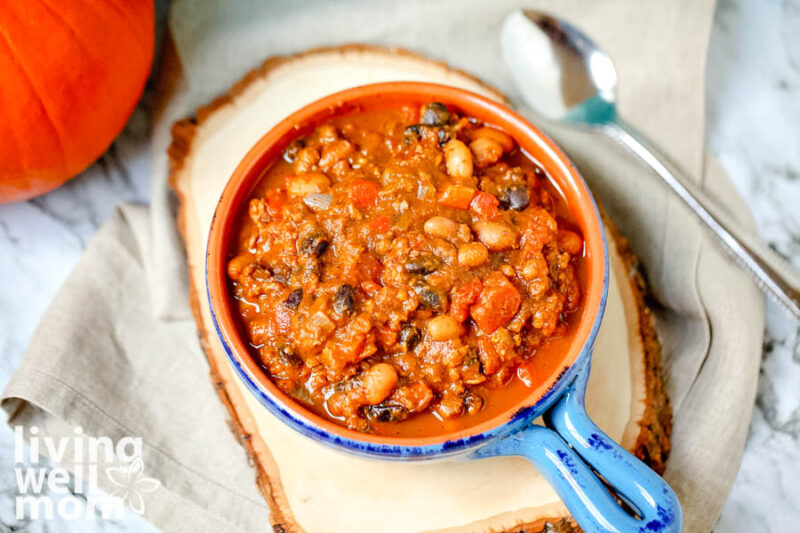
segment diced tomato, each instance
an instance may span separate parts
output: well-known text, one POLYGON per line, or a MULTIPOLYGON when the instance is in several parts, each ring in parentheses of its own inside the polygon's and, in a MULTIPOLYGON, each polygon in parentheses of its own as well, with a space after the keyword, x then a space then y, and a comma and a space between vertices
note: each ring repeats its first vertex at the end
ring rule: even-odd
POLYGON ((483 288, 475 303, 470 308, 470 315, 483 333, 491 334, 498 328, 507 324, 517 312, 521 304, 521 297, 518 291, 505 275, 497 271, 490 274, 483 282, 483 288))
POLYGON ((471 202, 476 193, 475 189, 471 187, 462 185, 452 184, 446 186, 442 192, 438 200, 438 203, 446 206, 461 209, 468 209, 471 202))
POLYGON ((375 329, 376 333, 376 339, 379 345, 386 349, 392 348, 397 342, 397 338, 398 336, 397 332, 385 326, 380 326, 375 329))
POLYGON ((286 195, 284 191, 275 189, 270 189, 265 194, 267 212, 272 219, 279 221, 283 219, 283 212, 286 202, 286 195))
POLYGON ((366 280, 361 282, 361 289, 373 298, 382 287, 378 284, 370 280, 366 280))
POLYGON ((522 243, 521 249, 523 258, 530 259, 541 253, 541 252, 545 245, 552 240, 552 236, 550 233, 544 232, 539 228, 530 225, 524 230, 521 241, 522 243))
POLYGON ((499 214, 499 200, 494 196, 488 193, 481 191, 479 191, 472 200, 469 207, 480 217, 490 219, 497 217, 499 214))
POLYGON ((375 181, 360 179, 353 179, 350 183, 350 188, 351 198, 354 205, 359 208, 367 208, 374 205, 380 188, 379 184, 375 181))
POLYGON ((464 322, 469 314, 469 308, 475 301, 480 294, 482 289, 482 283, 478 278, 473 280, 455 290, 451 300, 449 315, 460 322, 464 322))
POLYGON ((370 228, 373 232, 378 233, 385 233, 391 229, 391 219, 387 216, 379 216, 372 220, 370 224, 370 228))
POLYGON ((375 256, 370 253, 363 253, 360 257, 358 267, 359 277, 373 282, 374 283, 379 283, 382 272, 384 268, 380 261, 375 256))

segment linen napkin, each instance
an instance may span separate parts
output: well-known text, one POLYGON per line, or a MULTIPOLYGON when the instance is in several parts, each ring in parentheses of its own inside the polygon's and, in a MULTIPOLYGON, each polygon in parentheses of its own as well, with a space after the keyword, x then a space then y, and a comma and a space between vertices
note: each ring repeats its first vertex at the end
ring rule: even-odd
MULTIPOLYGON (((68 435, 79 424, 91 435, 142 437, 145 474, 162 482, 156 491, 144 494, 145 517, 167 531, 264 530, 268 508, 256 489, 244 452, 226 426, 226 413, 214 394, 189 312, 185 266, 165 175, 169 125, 220 93, 266 57, 346 40, 408 47, 479 76, 519 102, 518 94, 499 57, 499 30, 503 19, 520 1, 372 1, 268 3, 176 0, 171 7, 170 29, 183 69, 164 72, 165 87, 153 137, 155 151, 151 207, 122 206, 98 233, 41 322, 20 368, 2 394, 10 425, 38 426, 43 434, 68 435)), ((713 245, 687 210, 644 168, 607 139, 592 133, 566 130, 533 118, 565 148, 641 259, 652 289, 674 415, 673 448, 665 476, 682 501, 687 532, 712 529, 738 469, 754 399, 764 320, 763 298, 751 282, 713 245)), ((525 5, 566 17, 593 36, 614 58, 620 78, 620 111, 701 181, 709 193, 752 227, 746 208, 718 166, 704 151, 704 79, 706 48, 714 5, 709 1, 643 2, 525 1, 525 5)))

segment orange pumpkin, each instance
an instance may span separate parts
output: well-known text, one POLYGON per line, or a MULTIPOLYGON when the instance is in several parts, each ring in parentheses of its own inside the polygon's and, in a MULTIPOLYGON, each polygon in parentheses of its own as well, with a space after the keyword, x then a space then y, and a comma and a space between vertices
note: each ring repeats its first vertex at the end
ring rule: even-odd
POLYGON ((0 203, 26 199, 53 189, 81 172, 100 156, 121 131, 135 107, 149 73, 154 50, 154 0, 0 0, 0 203))

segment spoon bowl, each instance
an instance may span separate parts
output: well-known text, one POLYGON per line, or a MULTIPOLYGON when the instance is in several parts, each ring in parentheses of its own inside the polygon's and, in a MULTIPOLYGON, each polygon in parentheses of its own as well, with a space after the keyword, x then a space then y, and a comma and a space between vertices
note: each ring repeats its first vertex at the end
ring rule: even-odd
POLYGON ((616 109, 617 74, 612 60, 594 41, 570 23, 538 11, 526 10, 513 12, 504 22, 501 34, 501 44, 503 57, 528 107, 548 119, 570 125, 593 127, 608 135, 654 171, 712 233, 725 250, 753 279, 759 287, 800 321, 800 276, 792 266, 752 234, 742 229, 734 219, 705 194, 691 177, 653 144, 620 117, 616 109))
POLYGON ((612 121, 615 115, 617 76, 613 61, 587 36, 572 25, 546 14, 534 11, 516 11, 505 20, 501 36, 501 45, 504 59, 518 87, 524 88, 523 97, 530 107, 550 120, 599 125, 612 121))

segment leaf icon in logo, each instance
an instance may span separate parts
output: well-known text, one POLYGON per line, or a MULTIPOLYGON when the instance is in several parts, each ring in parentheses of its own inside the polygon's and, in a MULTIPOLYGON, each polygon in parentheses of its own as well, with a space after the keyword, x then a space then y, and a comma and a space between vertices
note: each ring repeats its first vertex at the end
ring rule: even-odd
POLYGON ((143 493, 152 492, 158 489, 161 483, 157 480, 143 475, 144 466, 141 457, 137 457, 126 465, 120 466, 109 467, 105 469, 106 475, 111 482, 118 487, 111 493, 112 497, 117 497, 130 506, 132 510, 141 515, 144 514, 144 502, 143 493))

